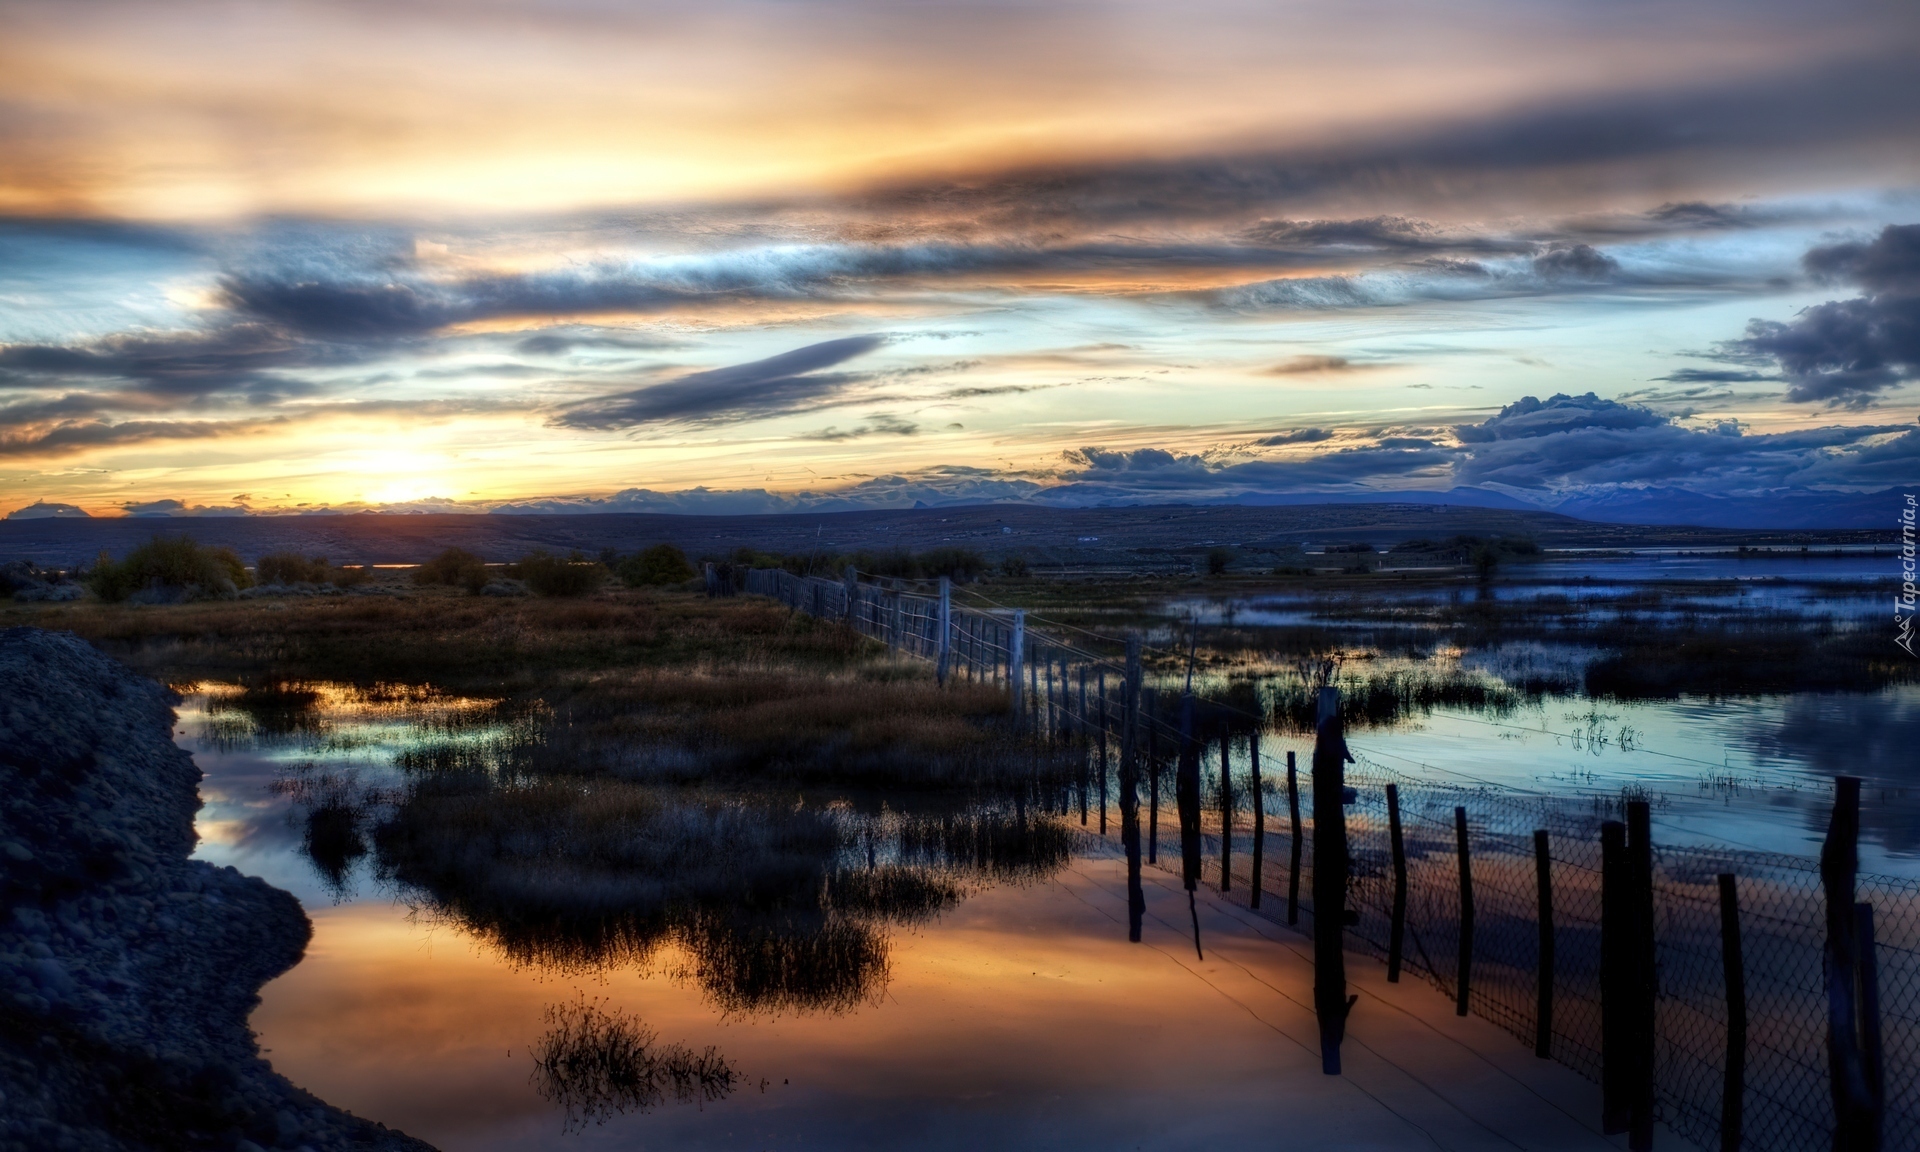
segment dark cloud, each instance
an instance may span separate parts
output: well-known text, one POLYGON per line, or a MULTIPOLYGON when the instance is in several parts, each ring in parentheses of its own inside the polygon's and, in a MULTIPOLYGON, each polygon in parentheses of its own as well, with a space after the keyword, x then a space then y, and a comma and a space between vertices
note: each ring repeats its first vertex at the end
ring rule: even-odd
POLYGON ((1321 355, 1298 355, 1264 370, 1267 375, 1297 375, 1335 373, 1360 370, 1378 365, 1356 365, 1345 357, 1321 355))
POLYGON ((1749 324, 1745 337, 1725 345, 1730 356, 1773 361, 1789 383, 1787 400, 1861 407, 1871 402, 1875 395, 1903 381, 1920 378, 1920 225, 1888 225, 1874 241, 1814 248, 1802 260, 1809 273, 1826 282, 1850 282, 1867 290, 1867 296, 1828 302, 1803 310, 1790 323, 1756 319, 1749 324))
POLYGON ((1618 261, 1587 244, 1582 243, 1569 246, 1553 247, 1534 258, 1531 263, 1535 272, 1549 281, 1575 280, 1602 281, 1610 279, 1621 270, 1618 261))
MULTIPOLYGON (((1748 156, 1775 167, 1778 157, 1845 148, 1862 155, 1914 146, 1916 128, 1909 111, 1920 104, 1920 78, 1906 45, 1889 45, 1878 54, 1791 72, 1765 73, 1685 87, 1583 98, 1406 133, 1357 138, 1337 145, 1218 157, 1024 170, 961 182, 899 186, 871 196, 865 207, 889 217, 901 211, 939 218, 963 218, 983 227, 1016 227, 1068 221, 1117 225, 1146 220, 1231 217, 1390 191, 1403 203, 1471 203, 1483 195, 1534 191, 1546 197, 1564 196, 1570 184, 1645 185, 1646 181, 1719 180, 1748 156)), ((1389 227, 1377 236, 1382 244, 1394 238, 1389 227)))
POLYGON ((918 424, 910 420, 888 413, 876 413, 863 418, 861 423, 845 430, 833 426, 799 437, 808 440, 834 442, 856 439, 876 435, 916 436, 920 429, 918 424))
POLYGON ((1545 401, 1529 396, 1507 406, 1480 424, 1455 426, 1454 433, 1465 444, 1488 443, 1501 440, 1536 439, 1553 434, 1598 429, 1616 430, 1654 427, 1668 424, 1670 419, 1648 409, 1600 399, 1593 392, 1580 396, 1556 395, 1545 401))
POLYGON ((330 366, 357 362, 365 353, 350 347, 314 345, 267 325, 251 323, 164 334, 121 335, 76 345, 18 343, 0 346, 0 388, 23 389, 47 388, 78 381, 102 381, 170 397, 196 397, 225 392, 271 398, 303 393, 307 387, 279 372, 286 368, 330 366))
POLYGON ((1698 384, 1754 382, 1780 379, 1776 376, 1752 370, 1738 369, 1700 369, 1687 368, 1676 370, 1656 379, 1668 383, 1698 384))
POLYGON ((1532 241, 1458 231, 1446 231, 1426 221, 1399 216, 1380 216, 1353 220, 1264 220, 1241 231, 1240 240, 1245 244, 1262 247, 1317 252, 1326 250, 1353 249, 1369 252, 1422 253, 1439 250, 1490 253, 1524 253, 1532 249, 1532 241))
POLYGON ((1750 436, 1730 421, 1702 429, 1683 426, 1652 410, 1588 395, 1523 398, 1481 423, 1454 428, 1462 446, 1453 474, 1459 483, 1539 490, 1678 482, 1710 491, 1765 489, 1784 486, 1860 486, 1890 483, 1904 467, 1910 476, 1920 465, 1920 430, 1909 426, 1841 426, 1750 436))
POLYGON ((256 430, 272 422, 210 421, 124 421, 117 423, 102 421, 73 421, 29 429, 0 431, 0 458, 61 456, 96 448, 153 442, 215 439, 256 430))
POLYGON ((1256 446, 1277 446, 1300 443, 1313 443, 1328 440, 1333 436, 1330 431, 1319 428, 1303 428, 1273 434, 1253 441, 1256 446))
POLYGON ((751 363, 697 372, 666 382, 574 405, 552 418, 551 425, 602 430, 665 422, 705 423, 721 419, 752 419, 811 408, 865 377, 855 374, 822 371, 879 348, 886 340, 885 336, 865 335, 822 342, 751 363))

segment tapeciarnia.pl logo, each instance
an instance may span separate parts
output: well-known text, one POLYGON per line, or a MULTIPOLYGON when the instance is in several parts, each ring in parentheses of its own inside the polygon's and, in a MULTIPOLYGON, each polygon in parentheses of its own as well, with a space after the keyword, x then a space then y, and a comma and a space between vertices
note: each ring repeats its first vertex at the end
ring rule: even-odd
POLYGON ((1899 518, 1902 540, 1900 555, 1902 587, 1895 600, 1894 613, 1896 628, 1895 643, 1911 656, 1915 656, 1913 624, 1916 605, 1916 495, 1908 492, 1899 518))

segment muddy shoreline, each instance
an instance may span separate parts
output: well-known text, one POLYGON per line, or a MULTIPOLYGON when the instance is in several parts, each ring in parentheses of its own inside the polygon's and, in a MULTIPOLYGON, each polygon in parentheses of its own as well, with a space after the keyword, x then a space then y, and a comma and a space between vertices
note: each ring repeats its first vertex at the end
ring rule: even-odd
POLYGON ((339 1148, 431 1152, 429 1145, 327 1105, 275 1073, 259 1052, 247 1022, 263 985, 301 960, 312 926, 293 896, 234 870, 191 860, 200 772, 171 739, 174 699, 163 687, 137 676, 72 635, 17 627, 0 632, 0 990, 0 1146, 7 1152, 84 1149, 330 1152, 339 1148))

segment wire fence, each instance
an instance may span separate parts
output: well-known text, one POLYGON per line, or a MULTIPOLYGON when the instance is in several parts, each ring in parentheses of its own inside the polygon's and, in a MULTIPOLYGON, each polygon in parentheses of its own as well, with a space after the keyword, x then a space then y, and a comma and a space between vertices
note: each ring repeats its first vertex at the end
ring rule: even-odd
MULTIPOLYGON (((1062 807, 1101 835, 1118 835, 1121 779, 1137 780, 1141 840, 1147 860, 1171 871, 1182 869, 1173 773, 1182 735, 1202 739, 1201 878, 1230 899, 1311 934, 1315 926, 1312 774, 1302 767, 1289 794, 1287 760, 1310 761, 1312 742, 1216 702, 1201 733, 1183 733, 1151 696, 1133 712, 1136 761, 1123 770, 1118 751, 1127 710, 1124 641, 1055 626, 1009 609, 963 607, 913 587, 755 570, 739 581, 744 591, 771 596, 817 617, 836 619, 905 653, 941 662, 944 673, 1008 684, 1010 707, 1038 741, 1084 748, 1088 766, 1062 807)), ((1463 957, 1471 965, 1466 1006, 1530 1046, 1540 1044, 1543 970, 1537 832, 1545 831, 1551 891, 1548 1056, 1593 1081, 1604 1082, 1602 823, 1621 819, 1626 798, 1559 798, 1410 776, 1350 745, 1357 759, 1345 772, 1348 861, 1346 946, 1384 960, 1389 956, 1395 884, 1387 789, 1397 792, 1406 868, 1403 969, 1451 997, 1458 995, 1463 957), (1464 810, 1472 910, 1470 947, 1461 948, 1463 894, 1456 810, 1464 810)), ((1720 875, 1736 876, 1746 1020, 1739 1147, 1766 1152, 1831 1146, 1836 1117, 1828 1050, 1827 905, 1818 862, 1757 851, 1653 845, 1653 1112, 1667 1127, 1703 1148, 1723 1147, 1731 1025, 1720 875)), ((1885 1149, 1920 1150, 1920 882, 1870 875, 1857 878, 1855 899, 1873 906, 1870 972, 1876 976, 1885 1149)))

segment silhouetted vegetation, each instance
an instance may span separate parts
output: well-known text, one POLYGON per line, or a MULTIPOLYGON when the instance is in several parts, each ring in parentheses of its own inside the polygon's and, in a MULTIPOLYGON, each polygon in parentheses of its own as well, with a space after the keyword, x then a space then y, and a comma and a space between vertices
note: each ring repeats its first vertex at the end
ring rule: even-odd
POLYGON ((1209 550, 1206 555, 1206 565, 1209 576, 1221 576, 1227 571, 1235 556, 1234 552, 1230 549, 1222 547, 1216 547, 1209 550))
POLYGON ((104 601, 122 601, 134 597, 152 597, 157 603, 188 599, 229 597, 252 582, 241 559, 230 549, 201 547, 188 536, 156 537, 132 550, 118 562, 103 552, 87 575, 86 584, 104 601))
POLYGON ((588 559, 578 552, 563 558, 541 549, 529 553, 509 569, 509 575, 523 582, 536 595, 555 597, 580 597, 596 591, 605 584, 608 574, 607 569, 599 563, 588 559))
POLYGON ((661 586, 681 583, 693 578, 697 574, 683 552, 672 544, 662 543, 617 560, 612 566, 615 573, 627 587, 661 586))
POLYGON ((254 569, 255 580, 261 585, 330 584, 340 587, 360 586, 372 578, 370 566, 353 566, 333 567, 325 556, 307 558, 292 552, 279 552, 263 555, 257 560, 254 569))
POLYGON ((712 1046, 697 1054, 685 1045, 659 1043, 656 1032, 617 1008, 608 1009, 578 993, 575 1000, 547 1007, 544 1017, 549 1028, 534 1047, 535 1085, 545 1099, 564 1108, 569 1129, 630 1112, 643 1113, 670 1100, 681 1103, 711 1102, 729 1095, 740 1075, 712 1046))
POLYGON ((448 548, 433 559, 415 569, 412 578, 417 585, 428 586, 438 585, 460 587, 472 593, 479 593, 490 580, 488 568, 480 558, 459 548, 448 548))

